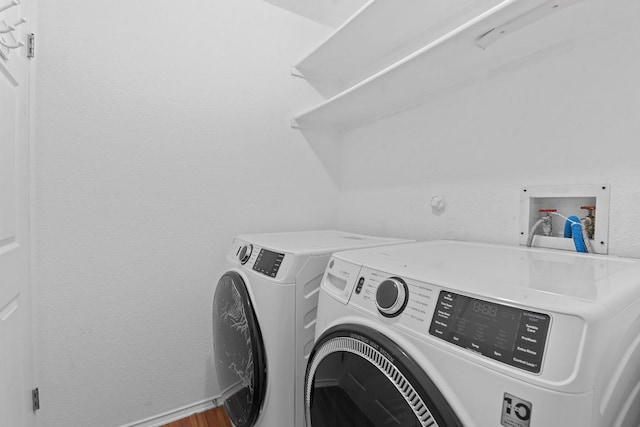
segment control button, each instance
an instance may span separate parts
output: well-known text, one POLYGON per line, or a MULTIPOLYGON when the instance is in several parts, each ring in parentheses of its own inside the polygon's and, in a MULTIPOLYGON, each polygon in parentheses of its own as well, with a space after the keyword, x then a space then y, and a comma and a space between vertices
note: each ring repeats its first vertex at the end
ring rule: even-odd
POLYGON ((434 327, 432 327, 430 333, 433 335, 440 336, 444 336, 446 331, 440 328, 434 327))
POLYGON ((244 245, 242 246, 238 255, 239 261, 240 259, 241 264, 244 264, 249 260, 253 250, 253 248, 252 244, 248 244, 250 245, 244 245))
POLYGON ((440 321, 442 320, 434 319, 433 322, 434 324, 446 329, 449 325, 447 323, 440 321))
POLYGON ((514 352, 514 354, 520 355, 523 357, 527 357, 538 358, 539 354, 538 350, 534 348, 532 348, 528 346, 516 345, 514 352))
POLYGON ((531 334, 545 334, 549 324, 549 317, 546 315, 524 312, 523 315, 524 331, 531 334))
POLYGON ((453 308, 454 306, 452 301, 445 298, 441 299, 438 304, 439 309, 446 311, 450 311, 454 309, 453 308))
POLYGON ((436 312, 437 317, 441 319, 448 320, 449 320, 451 316, 451 312, 447 310, 438 309, 436 312))
POLYGON ((462 335, 454 333, 455 334, 452 334, 450 342, 454 344, 459 346, 464 347, 466 346, 466 339, 464 335, 462 335))
POLYGON ((531 372, 540 372, 540 365, 538 361, 527 358, 518 354, 514 353, 512 360, 512 365, 531 372))
POLYGON ((479 341, 470 339, 467 344, 466 348, 478 353, 484 354, 485 350, 485 344, 479 341))
POLYGON ((526 343, 530 345, 538 345, 538 337, 535 335, 527 335, 524 334, 520 335, 517 341, 519 342, 526 343))
POLYGON ((503 349, 496 347, 494 347, 494 348, 490 350, 489 357, 504 363, 508 363, 509 362, 509 358, 507 352, 503 349))
POLYGON ((360 293, 362 290, 364 283, 365 280, 364 277, 360 277, 357 284, 355 291, 356 294, 360 294, 360 293))
POLYGON ((404 309, 408 300, 408 286, 401 278, 388 278, 380 283, 376 292, 376 304, 380 313, 387 317, 394 317, 400 314, 404 309))
POLYGON ((525 332, 528 334, 539 334, 540 332, 540 326, 536 323, 538 322, 525 322, 524 327, 525 332))

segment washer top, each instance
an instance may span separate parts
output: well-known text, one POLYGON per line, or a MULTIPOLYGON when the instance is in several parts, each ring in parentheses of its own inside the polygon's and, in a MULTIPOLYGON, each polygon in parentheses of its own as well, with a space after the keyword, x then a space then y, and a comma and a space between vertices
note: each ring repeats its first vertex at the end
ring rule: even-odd
POLYGON ((356 248, 363 248, 386 244, 409 242, 413 240, 406 240, 364 235, 341 231, 333 230, 315 230, 313 231, 285 232, 273 233, 245 234, 237 236, 237 238, 251 244, 262 247, 278 251, 290 253, 295 255, 328 254, 338 251, 356 248))
POLYGON ((615 309, 620 309, 640 298, 640 260, 534 248, 451 241, 432 241, 349 251, 334 254, 335 258, 402 277, 427 282, 453 290, 460 290, 478 295, 527 303, 544 300, 561 305, 569 301, 584 304, 599 304, 615 309))

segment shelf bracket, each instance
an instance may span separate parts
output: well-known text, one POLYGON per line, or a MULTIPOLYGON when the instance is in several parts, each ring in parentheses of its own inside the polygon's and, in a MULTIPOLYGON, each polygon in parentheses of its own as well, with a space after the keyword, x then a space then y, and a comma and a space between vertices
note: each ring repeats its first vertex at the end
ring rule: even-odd
POLYGON ((293 129, 301 129, 297 122, 294 118, 291 118, 289 121, 289 126, 293 129))
POLYGON ((292 66, 291 68, 290 66, 290 72, 292 76, 301 78, 305 78, 304 74, 300 71, 299 70, 296 66, 292 66))

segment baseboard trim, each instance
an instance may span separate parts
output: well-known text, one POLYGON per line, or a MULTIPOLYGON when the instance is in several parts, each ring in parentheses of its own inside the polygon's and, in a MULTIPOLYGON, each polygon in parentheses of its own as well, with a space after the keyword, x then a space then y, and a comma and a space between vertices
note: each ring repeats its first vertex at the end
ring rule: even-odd
POLYGON ((128 424, 123 425, 120 427, 158 427, 163 425, 189 416, 198 413, 220 406, 220 396, 215 397, 190 404, 153 416, 128 424))

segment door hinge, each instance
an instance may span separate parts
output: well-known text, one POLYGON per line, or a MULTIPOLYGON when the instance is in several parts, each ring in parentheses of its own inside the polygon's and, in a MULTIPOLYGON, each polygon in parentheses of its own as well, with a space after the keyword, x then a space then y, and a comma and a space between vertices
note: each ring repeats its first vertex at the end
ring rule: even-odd
POLYGON ((36 388, 32 390, 32 396, 33 408, 33 412, 35 412, 40 409, 39 391, 38 388, 36 388))
POLYGON ((35 56, 35 37, 34 33, 30 33, 28 36, 27 43, 27 57, 30 58, 34 58, 35 56))

